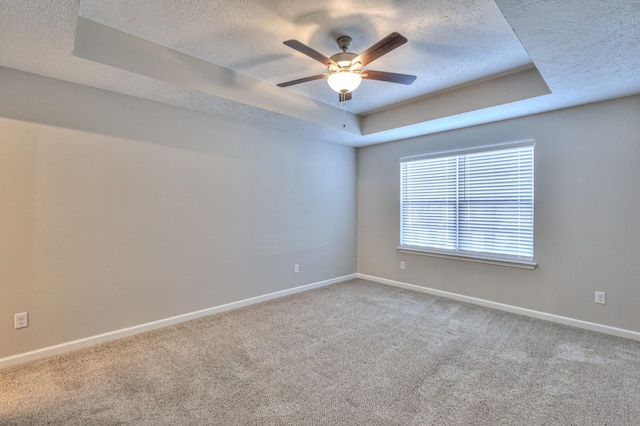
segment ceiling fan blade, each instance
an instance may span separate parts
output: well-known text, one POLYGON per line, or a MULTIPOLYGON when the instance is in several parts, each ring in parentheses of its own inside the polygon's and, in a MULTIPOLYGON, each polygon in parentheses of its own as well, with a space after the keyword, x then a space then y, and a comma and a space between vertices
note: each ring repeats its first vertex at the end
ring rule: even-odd
POLYGON ((364 66, 404 44, 409 40, 397 32, 394 32, 389 35, 375 44, 355 58, 352 63, 360 62, 364 66))
POLYGON ((412 75, 402 74, 387 72, 379 71, 367 70, 363 72, 362 77, 364 79, 376 80, 402 84, 406 85, 410 85, 415 81, 417 77, 412 75))
POLYGON ((347 92, 345 93, 339 93, 339 102, 344 102, 348 101, 352 99, 352 92, 347 92))
POLYGON ((307 77, 278 84, 276 85, 279 87, 286 87, 315 80, 328 77, 328 75, 326 74, 318 74, 320 75, 316 75, 307 77))
POLYGON ((332 64, 338 66, 335 62, 328 57, 296 40, 287 40, 282 43, 308 56, 313 59, 317 60, 326 66, 328 66, 332 64))

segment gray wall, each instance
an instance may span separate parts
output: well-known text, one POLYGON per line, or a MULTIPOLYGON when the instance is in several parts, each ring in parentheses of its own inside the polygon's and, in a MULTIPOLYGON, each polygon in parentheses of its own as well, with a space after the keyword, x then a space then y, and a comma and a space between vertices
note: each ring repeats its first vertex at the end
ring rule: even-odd
MULTIPOLYGON (((356 152, 351 148, 104 91, 0 68, 0 358, 23 352, 356 272, 356 152), (31 327, 13 331, 13 313, 30 311, 31 327), (294 263, 301 264, 301 274, 293 274, 294 263)), ((640 327, 640 225, 640 97, 635 97, 359 149, 357 156, 357 270, 361 273, 638 331, 640 327), (536 140, 535 257, 540 267, 532 271, 397 253, 399 234, 399 158, 408 155, 531 138, 536 140), (607 291, 607 306, 593 304, 594 290, 607 291), (399 260, 405 260, 408 269, 400 271, 399 260)))
POLYGON ((358 149, 358 272, 374 276, 631 330, 640 332, 640 96, 627 98, 402 141, 358 149), (405 156, 526 139, 535 139, 535 228, 534 255, 539 267, 533 271, 453 260, 398 253, 396 248, 399 244, 399 159, 405 156), (607 293, 607 305, 593 303, 596 289, 607 293), (399 261, 406 261, 406 270, 399 270, 399 261))
POLYGON ((19 353, 277 291, 355 273, 356 261, 356 156, 355 149, 108 92, 5 69, 0 69, 0 248, 0 358, 19 353), (13 313, 30 311, 30 328, 13 330, 13 313), (300 264, 300 274, 292 273, 295 263, 300 264))

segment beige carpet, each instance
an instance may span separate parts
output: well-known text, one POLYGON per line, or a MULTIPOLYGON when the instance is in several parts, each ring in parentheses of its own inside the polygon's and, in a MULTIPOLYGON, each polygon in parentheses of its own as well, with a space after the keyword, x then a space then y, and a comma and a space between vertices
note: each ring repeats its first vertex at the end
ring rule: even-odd
POLYGON ((640 425, 640 343, 359 280, 354 280, 51 358, 0 370, 0 425, 67 424, 89 425, 102 424, 178 425, 183 424, 260 425, 640 425))

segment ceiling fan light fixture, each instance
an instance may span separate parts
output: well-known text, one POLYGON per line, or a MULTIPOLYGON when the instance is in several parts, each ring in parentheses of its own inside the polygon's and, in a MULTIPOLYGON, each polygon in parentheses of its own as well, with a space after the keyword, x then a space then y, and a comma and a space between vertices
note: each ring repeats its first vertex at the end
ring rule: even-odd
POLYGON ((338 93, 348 93, 354 91, 360 84, 362 79, 360 75, 349 71, 342 71, 335 73, 331 74, 328 78, 328 83, 332 90, 338 93))
POLYGON ((359 87, 362 79, 376 80, 407 85, 412 84, 417 76, 379 71, 367 70, 363 72, 363 67, 407 42, 406 38, 399 33, 394 32, 359 54, 348 52, 351 40, 350 36, 341 36, 336 40, 342 52, 328 57, 297 40, 291 39, 282 43, 321 63, 327 67, 328 74, 319 74, 282 83, 277 84, 278 87, 286 87, 319 79, 326 78, 331 89, 339 94, 340 103, 352 100, 352 92, 359 87))

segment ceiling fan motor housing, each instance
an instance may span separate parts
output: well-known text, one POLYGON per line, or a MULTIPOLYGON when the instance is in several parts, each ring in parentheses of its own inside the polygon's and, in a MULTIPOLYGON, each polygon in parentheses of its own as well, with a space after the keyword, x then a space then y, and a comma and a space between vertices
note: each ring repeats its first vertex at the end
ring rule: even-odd
POLYGON ((337 63, 341 69, 342 68, 348 67, 352 64, 352 60, 356 58, 358 55, 354 53, 348 52, 343 52, 334 55, 330 57, 330 59, 337 63))
POLYGON ((336 41, 342 52, 334 55, 329 58, 337 63, 340 69, 336 71, 335 67, 329 67, 329 72, 335 72, 344 70, 352 65, 352 60, 358 56, 357 54, 346 51, 349 49, 352 38, 346 35, 338 37, 336 41))

